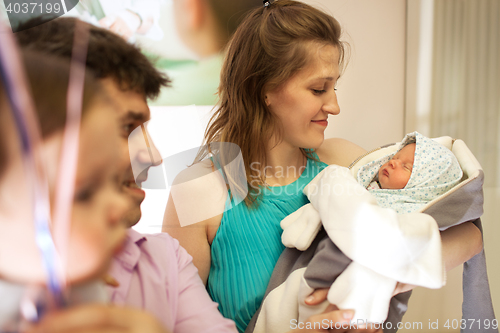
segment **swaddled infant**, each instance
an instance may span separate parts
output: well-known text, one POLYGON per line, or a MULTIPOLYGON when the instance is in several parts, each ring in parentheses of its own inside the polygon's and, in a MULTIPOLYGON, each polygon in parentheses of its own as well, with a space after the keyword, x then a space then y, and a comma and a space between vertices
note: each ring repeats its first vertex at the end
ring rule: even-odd
POLYGON ((357 176, 358 182, 365 187, 375 196, 378 203, 381 207, 394 209, 397 213, 408 213, 416 211, 426 204, 452 188, 459 183, 463 175, 462 170, 454 154, 448 148, 416 132, 406 136, 397 152, 366 164, 359 169, 357 176))
MULTIPOLYGON (((397 281, 432 288, 440 288, 445 280, 441 254, 441 242, 437 224, 429 215, 415 213, 428 203, 448 191, 460 182, 463 174, 457 159, 448 148, 414 131, 404 138, 397 151, 363 165, 358 171, 355 179, 347 168, 332 165, 321 172, 303 191, 311 202, 283 220, 281 225, 285 229, 281 239, 285 245, 303 250, 307 248, 322 224, 331 241, 352 261, 332 283, 327 300, 343 309, 355 309, 357 319, 367 322, 381 322, 386 319, 391 298, 397 281)), ((299 319, 304 317, 306 309, 299 305, 299 319)), ((306 296, 310 288, 304 284, 302 293, 306 296)))

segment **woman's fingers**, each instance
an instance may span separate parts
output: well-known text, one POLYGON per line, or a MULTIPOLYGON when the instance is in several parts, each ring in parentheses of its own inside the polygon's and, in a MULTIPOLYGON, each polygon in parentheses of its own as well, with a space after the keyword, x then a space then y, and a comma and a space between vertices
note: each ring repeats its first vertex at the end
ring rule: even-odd
POLYGON ((317 289, 309 296, 305 299, 305 303, 308 305, 316 305, 326 300, 329 289, 327 288, 323 288, 325 289, 317 289))

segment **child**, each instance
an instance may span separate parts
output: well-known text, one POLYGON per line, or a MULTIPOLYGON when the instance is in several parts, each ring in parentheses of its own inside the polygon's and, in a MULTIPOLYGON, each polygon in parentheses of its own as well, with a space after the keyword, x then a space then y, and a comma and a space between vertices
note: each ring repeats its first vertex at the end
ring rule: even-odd
MULTIPOLYGON (((118 158, 119 136, 115 109, 100 90, 98 84, 90 73, 85 73, 78 152, 79 161, 75 176, 74 196, 72 200, 70 230, 68 234, 68 250, 61 254, 65 257, 64 278, 70 286, 85 284, 85 293, 68 298, 69 303, 82 301, 81 297, 95 300, 100 299, 102 290, 87 283, 97 279, 106 271, 112 256, 118 250, 125 235, 125 227, 119 222, 128 207, 128 200, 117 190, 116 175, 125 162, 118 158)), ((3 168, 0 190, 1 201, 0 210, 1 257, 0 262, 0 287, 3 295, 8 294, 0 312, 0 331, 17 330, 20 319, 20 306, 34 305, 38 306, 47 301, 43 287, 38 289, 27 304, 23 299, 31 288, 25 286, 46 285, 50 274, 41 263, 57 259, 50 253, 41 254, 39 249, 40 231, 37 224, 44 215, 34 215, 34 194, 30 190, 36 175, 29 175, 26 168, 26 157, 21 145, 23 132, 16 130, 14 119, 5 91, 13 92, 12 87, 1 89, 9 84, 0 84, 0 115, 2 127, 2 152, 3 168)), ((27 54, 24 59, 32 95, 40 123, 41 141, 33 146, 33 155, 39 156, 45 167, 51 207, 42 207, 54 213, 58 169, 63 143, 69 63, 39 54, 27 54)), ((32 312, 22 312, 26 320, 40 319, 39 308, 32 312)))
POLYGON ((437 225, 433 220, 422 216, 418 224, 414 221, 405 226, 393 211, 402 214, 412 213, 458 184, 463 174, 458 161, 450 150, 436 142, 414 132, 405 136, 398 151, 361 166, 357 174, 358 186, 347 168, 332 166, 327 168, 304 189, 313 204, 301 212, 300 218, 294 213, 281 222, 285 230, 282 238, 285 245, 294 245, 299 225, 304 223, 308 216, 320 217, 329 236, 338 248, 353 261, 335 281, 330 289, 328 300, 342 308, 355 308, 357 320, 379 323, 386 319, 390 301, 398 281, 434 288, 444 286, 444 279, 439 232, 437 225), (381 243, 376 250, 365 251, 370 241, 381 243), (319 214, 313 210, 330 204, 335 207, 319 214), (370 194, 360 187, 368 188, 370 194))
POLYGON ((399 213, 408 213, 416 211, 424 205, 451 189, 460 182, 463 173, 455 156, 450 150, 437 142, 426 137, 416 132, 407 135, 401 143, 401 147, 397 152, 368 163, 360 168, 357 176, 358 182, 372 193, 381 207, 394 209, 399 213))

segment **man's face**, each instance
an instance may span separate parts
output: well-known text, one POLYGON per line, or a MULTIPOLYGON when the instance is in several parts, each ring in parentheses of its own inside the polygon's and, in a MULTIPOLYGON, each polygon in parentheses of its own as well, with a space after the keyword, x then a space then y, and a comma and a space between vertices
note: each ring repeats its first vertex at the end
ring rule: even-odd
MULTIPOLYGON (((132 205, 124 220, 128 227, 135 225, 139 220, 141 216, 140 206, 145 197, 145 192, 141 189, 141 185, 147 178, 147 172, 150 167, 161 163, 161 158, 159 153, 148 135, 146 140, 144 135, 129 137, 133 130, 142 125, 150 119, 150 111, 144 95, 132 90, 122 90, 113 78, 106 78, 101 80, 109 95, 117 105, 120 111, 119 122, 123 142, 126 147, 123 158, 131 161, 123 172, 122 181, 122 186, 124 193, 132 199, 132 205), (135 180, 133 170, 142 170, 135 180)), ((142 127, 140 133, 147 134, 146 128, 142 127)))

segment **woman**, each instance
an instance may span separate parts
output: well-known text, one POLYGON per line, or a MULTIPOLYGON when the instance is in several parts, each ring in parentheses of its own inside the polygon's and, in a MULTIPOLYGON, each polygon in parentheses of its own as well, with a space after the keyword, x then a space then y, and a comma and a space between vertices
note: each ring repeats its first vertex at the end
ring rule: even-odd
MULTIPOLYGON (((344 45, 340 40, 341 28, 334 18, 310 6, 296 1, 280 0, 251 12, 235 33, 229 45, 221 76, 219 91, 220 106, 213 117, 204 137, 208 147, 216 142, 234 143, 240 147, 245 171, 247 197, 237 205, 233 198, 244 197, 245 192, 230 181, 236 177, 225 169, 224 178, 229 185, 230 191, 215 173, 199 178, 219 164, 225 165, 224 155, 212 149, 214 165, 210 159, 196 164, 180 176, 178 186, 173 186, 165 214, 163 230, 176 237, 193 257, 203 281, 207 282, 209 291, 225 316, 236 321, 238 330, 243 331, 259 306, 275 264, 282 251, 280 220, 308 202, 301 190, 308 182, 328 164, 348 165, 365 150, 345 140, 335 139, 324 140, 324 131, 328 123, 327 118, 340 112, 335 90, 344 63, 344 45), (206 207, 207 213, 194 215, 193 206, 199 213, 206 207), (198 193, 194 198, 183 194, 198 193), (183 182, 187 177, 191 182, 183 182)), ((447 270, 451 269, 479 252, 481 245, 480 231, 471 224, 466 224, 442 233, 443 246, 447 270)), ((206 148, 199 158, 205 156, 211 148, 206 148)))

